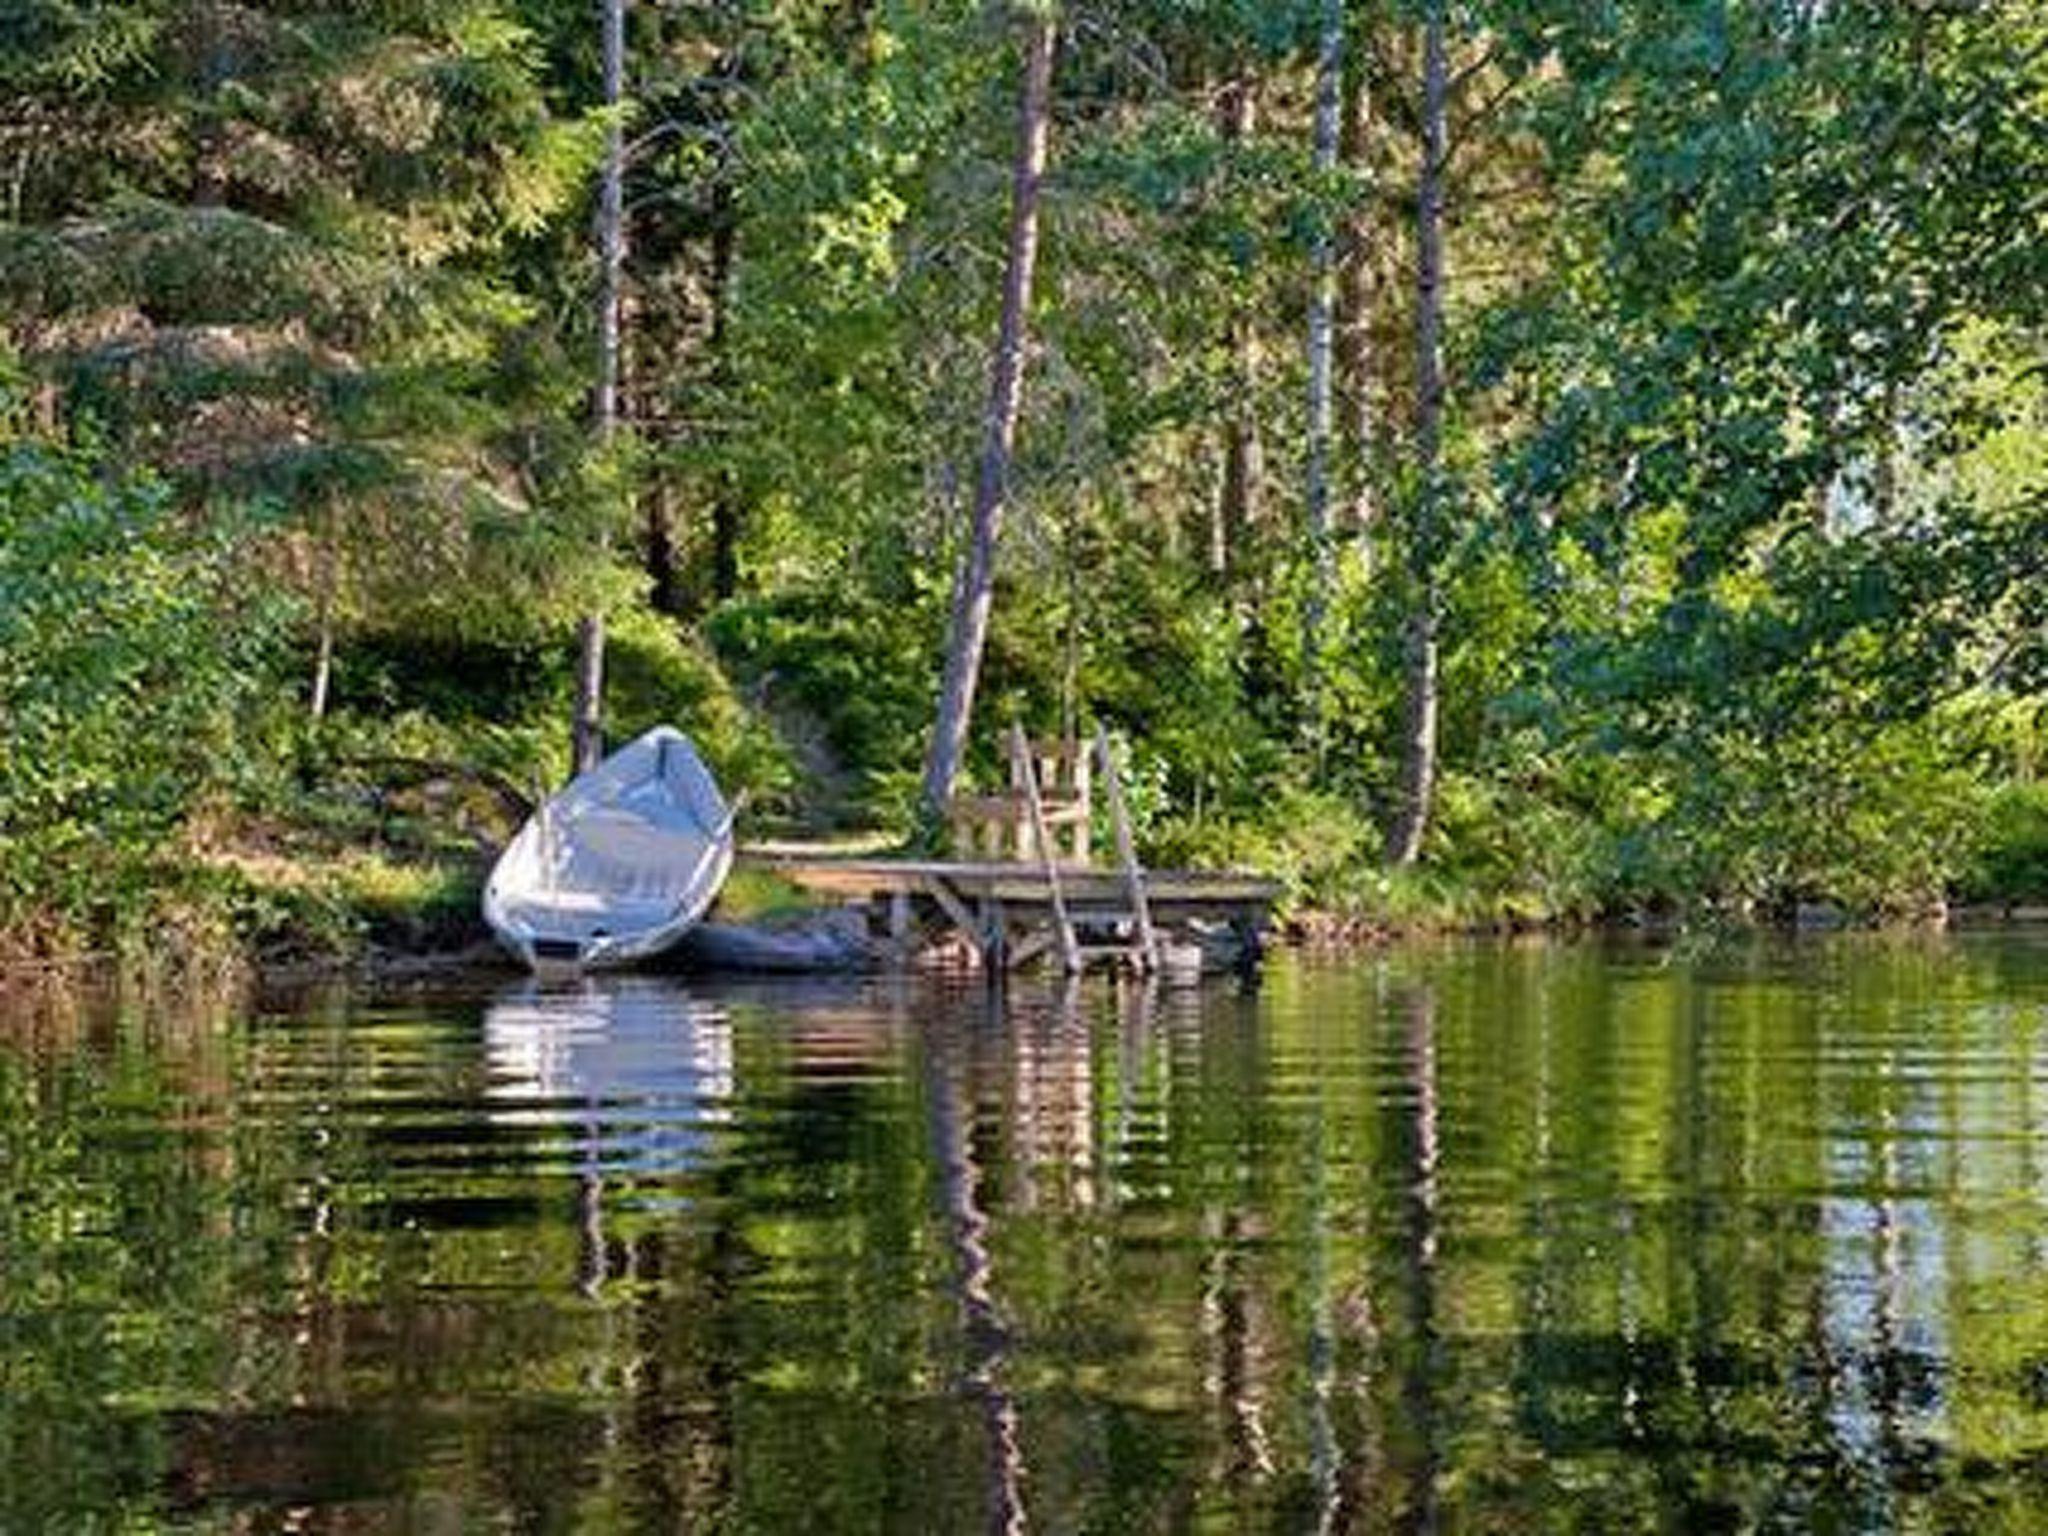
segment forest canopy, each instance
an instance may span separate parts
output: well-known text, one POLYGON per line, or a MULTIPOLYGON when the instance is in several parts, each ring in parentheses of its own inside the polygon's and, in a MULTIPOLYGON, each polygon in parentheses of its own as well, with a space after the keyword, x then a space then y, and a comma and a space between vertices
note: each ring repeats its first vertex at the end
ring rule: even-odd
POLYGON ((994 773, 1008 722, 1048 734, 1102 720, 1122 741, 1147 856, 1272 870, 1301 904, 1360 914, 1560 917, 1660 909, 1756 914, 1824 900, 1878 913, 2048 897, 2048 791, 2038 781, 2048 628, 2048 13, 2031 0, 1511 0, 636 0, 282 0, 16 0, 0 24, 0 927, 34 948, 104 937, 225 849, 327 816, 347 764, 430 757, 526 786, 567 772, 579 678, 609 738, 666 717, 694 734, 760 825, 911 834, 950 790, 994 773))

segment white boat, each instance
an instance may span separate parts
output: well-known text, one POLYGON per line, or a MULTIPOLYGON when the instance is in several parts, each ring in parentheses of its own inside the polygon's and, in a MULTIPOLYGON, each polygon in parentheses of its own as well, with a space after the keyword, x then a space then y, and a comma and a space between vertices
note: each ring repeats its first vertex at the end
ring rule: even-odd
POLYGON ((666 949, 703 915, 718 892, 732 863, 734 815, 686 736, 664 725, 641 735, 548 799, 524 825, 496 862, 484 895, 484 915, 502 943, 532 968, 590 969, 628 964, 666 949))

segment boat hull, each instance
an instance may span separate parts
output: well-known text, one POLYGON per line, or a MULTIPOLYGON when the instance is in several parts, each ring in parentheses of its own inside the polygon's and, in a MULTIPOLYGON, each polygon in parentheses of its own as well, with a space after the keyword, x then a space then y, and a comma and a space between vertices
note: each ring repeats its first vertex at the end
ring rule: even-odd
POLYGON ((733 814, 685 736, 660 726, 630 743, 547 800, 502 852, 485 892, 484 915, 503 946, 538 974, 568 974, 628 967, 667 950, 708 911, 731 867, 733 814))

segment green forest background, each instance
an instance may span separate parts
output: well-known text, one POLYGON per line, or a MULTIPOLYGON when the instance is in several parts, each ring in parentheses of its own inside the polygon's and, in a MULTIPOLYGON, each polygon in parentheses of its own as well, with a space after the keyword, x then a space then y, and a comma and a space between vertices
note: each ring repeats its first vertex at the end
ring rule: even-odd
POLYGON ((1122 743, 1145 856, 1276 872, 1296 905, 1370 923, 1786 912, 1819 901, 1878 916, 2048 897, 2048 789, 2038 780, 2048 654, 2048 13, 2031 0, 1372 0, 729 0, 628 6, 623 102, 604 106, 599 4, 550 0, 15 0, 0 23, 0 944, 30 955, 359 922, 364 908, 469 908, 454 792, 506 804, 566 774, 579 620, 605 617, 609 739, 670 719, 693 734, 756 831, 911 833, 988 413, 1028 36, 1057 31, 1030 344, 969 771, 997 775, 999 727, 1106 722, 1122 743), (619 431, 592 430, 601 277, 593 214, 611 136, 625 162, 619 431), (1408 758, 1426 699, 1441 759, 1418 801, 1408 758))

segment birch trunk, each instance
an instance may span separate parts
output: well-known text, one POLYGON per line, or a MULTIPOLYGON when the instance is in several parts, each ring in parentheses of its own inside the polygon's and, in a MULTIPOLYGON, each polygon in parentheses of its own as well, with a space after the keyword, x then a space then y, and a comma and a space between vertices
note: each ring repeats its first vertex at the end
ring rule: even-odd
MULTIPOLYGON (((625 243, 623 201, 624 139, 617 113, 623 98, 625 0, 602 0, 602 62, 604 103, 610 114, 600 186, 597 229, 600 264, 598 316, 597 376, 593 396, 593 429, 600 449, 609 448, 616 433, 620 351, 620 295, 625 243)), ((597 765, 603 754, 602 722, 605 628, 603 612, 593 609, 579 623, 572 747, 573 770, 582 773, 597 765)))
MULTIPOLYGON (((1314 256, 1314 284, 1310 302, 1308 343, 1309 391, 1307 474, 1307 519, 1312 567, 1310 588, 1303 616, 1303 650, 1307 714, 1312 738, 1321 741, 1323 631, 1334 585, 1334 564, 1331 534, 1331 470, 1334 417, 1332 379, 1336 260, 1335 241, 1326 233, 1318 238, 1314 256)), ((1318 58, 1314 120, 1314 166, 1326 178, 1338 164, 1343 63, 1344 21, 1342 0, 1326 0, 1318 58)))
POLYGON ((1028 318, 1039 234, 1039 197, 1048 154, 1051 80, 1057 28, 1052 17, 1034 10, 1027 15, 1019 142, 1013 169, 1012 212, 998 336, 977 475, 968 549, 956 582, 942 685, 922 786, 922 807, 931 826, 942 824, 964 753, 992 607, 995 566, 1011 461, 1020 413, 1028 318))
MULTIPOLYGON (((1338 269, 1337 360, 1342 431, 1350 475, 1346 519, 1355 533, 1370 528, 1375 513, 1371 474, 1374 424, 1371 392, 1373 276, 1370 247, 1371 229, 1368 205, 1362 199, 1353 206, 1345 221, 1338 269)), ((1369 170, 1371 103, 1367 73, 1362 64, 1345 74, 1339 158, 1350 172, 1361 177, 1369 170)))
POLYGON ((327 713, 331 687, 334 637, 329 596, 323 591, 318 610, 315 658, 311 681, 308 709, 310 719, 316 723, 322 721, 327 713))
POLYGON ((316 548, 319 561, 318 581, 319 585, 315 611, 316 647, 309 692, 308 711, 310 720, 316 724, 325 719, 331 696, 334 648, 334 614, 340 578, 340 558, 337 546, 336 515, 331 504, 326 511, 316 548))
POLYGON ((1429 0, 1424 39, 1423 148, 1417 198, 1417 409, 1415 433, 1420 487, 1408 552, 1415 585, 1415 606, 1409 622, 1399 811, 1388 835, 1387 860, 1396 867, 1412 866, 1419 858, 1433 805, 1438 751, 1440 581, 1435 566, 1441 508, 1440 470, 1444 383, 1441 336, 1444 295, 1444 172, 1447 156, 1448 83, 1445 0, 1429 0))
MULTIPOLYGON (((1264 478, 1264 459, 1256 406, 1259 363, 1254 303, 1238 299, 1228 327, 1234 389, 1226 426, 1222 483, 1211 531, 1209 559, 1213 574, 1227 574, 1236 551, 1260 517, 1264 478)), ((1217 107, 1219 133, 1231 145, 1247 144, 1256 130, 1258 96, 1255 77, 1247 68, 1223 88, 1217 107)))

